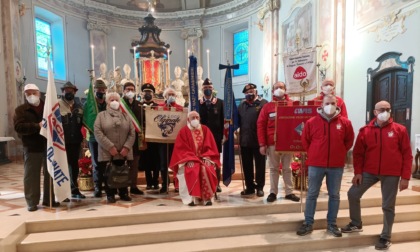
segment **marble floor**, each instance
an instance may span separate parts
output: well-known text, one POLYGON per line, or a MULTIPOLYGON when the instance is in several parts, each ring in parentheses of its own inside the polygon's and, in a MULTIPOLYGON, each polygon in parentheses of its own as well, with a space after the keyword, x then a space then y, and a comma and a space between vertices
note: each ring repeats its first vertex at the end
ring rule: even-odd
MULTIPOLYGON (((2 226, 0 229, 0 238, 6 236, 8 232, 21 222, 28 220, 65 219, 67 218, 112 215, 119 215, 129 213, 140 213, 155 212, 174 211, 182 209, 190 209, 191 207, 182 204, 178 194, 174 192, 173 184, 171 184, 168 194, 160 194, 156 191, 147 191, 144 196, 132 195, 133 201, 129 202, 125 202, 119 201, 117 195, 117 204, 106 204, 106 197, 98 198, 94 198, 92 190, 83 192, 88 198, 79 200, 73 199, 67 203, 61 203, 60 207, 51 209, 47 207, 39 206, 38 211, 32 212, 27 212, 23 191, 23 163, 9 163, 0 166, 0 222, 2 226)), ((269 184, 270 182, 267 169, 265 192, 264 197, 259 197, 253 196, 245 198, 240 196, 243 186, 241 180, 233 180, 228 187, 222 186, 222 191, 214 201, 213 207, 271 204, 277 204, 292 203, 284 198, 284 191, 282 187, 282 181, 280 177, 278 200, 273 203, 269 203, 265 200, 269 193, 269 184)), ((352 166, 345 168, 341 190, 341 197, 346 199, 346 193, 351 185, 352 171, 352 166)), ((420 186, 420 180, 416 179, 412 179, 408 190, 401 192, 400 195, 405 195, 420 194, 420 192, 412 191, 412 186, 420 186)), ((378 183, 365 194, 365 197, 378 197, 380 194, 380 184, 378 183)), ((324 182, 319 198, 320 201, 327 199, 327 192, 324 182)), ((296 195, 305 197, 305 192, 295 190, 296 195)), ((140 183, 139 188, 145 191, 145 185, 140 183)), ((302 202, 297 202, 294 204, 302 204, 302 202)), ((143 176, 141 171, 138 176, 143 176)))

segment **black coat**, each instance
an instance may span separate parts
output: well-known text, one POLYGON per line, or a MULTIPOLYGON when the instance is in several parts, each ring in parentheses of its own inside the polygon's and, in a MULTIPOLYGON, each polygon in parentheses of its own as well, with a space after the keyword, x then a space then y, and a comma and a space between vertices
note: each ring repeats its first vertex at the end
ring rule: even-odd
POLYGON ((224 125, 224 106, 223 100, 216 98, 212 98, 209 104, 205 103, 204 97, 198 101, 200 102, 199 111, 201 124, 205 125, 209 128, 213 135, 219 152, 220 154, 222 151, 222 144, 224 125))
POLYGON ((44 103, 41 99, 40 104, 41 108, 37 111, 30 104, 26 103, 19 106, 15 109, 15 114, 13 119, 14 123, 14 128, 18 135, 22 140, 23 145, 27 150, 29 152, 42 152, 46 151, 47 139, 40 134, 40 126, 39 124, 42 120, 44 103))
POLYGON ((65 115, 61 115, 62 119, 62 123, 64 131, 65 141, 66 145, 69 144, 79 144, 83 141, 83 136, 81 132, 81 129, 83 125, 82 120, 83 122, 83 109, 81 104, 75 101, 71 113, 69 113, 65 115))
POLYGON ((257 122, 259 114, 262 108, 268 101, 264 99, 256 99, 252 104, 248 103, 245 99, 241 102, 238 108, 239 121, 240 129, 240 145, 244 147, 257 148, 259 147, 258 139, 257 134, 257 122))

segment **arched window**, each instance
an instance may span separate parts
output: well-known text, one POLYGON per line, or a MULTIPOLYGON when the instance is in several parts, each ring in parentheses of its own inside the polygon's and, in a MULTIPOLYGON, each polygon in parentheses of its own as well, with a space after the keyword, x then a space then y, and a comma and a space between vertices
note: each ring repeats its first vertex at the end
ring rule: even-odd
POLYGON ((35 15, 34 24, 36 47, 36 53, 37 77, 42 77, 47 78, 47 73, 48 69, 47 62, 48 58, 47 51, 49 50, 50 54, 51 64, 55 80, 67 81, 66 60, 64 30, 64 22, 63 17, 59 16, 54 13, 35 5, 34 11, 35 15))
POLYGON ((246 75, 248 74, 248 63, 249 41, 249 36, 248 29, 237 32, 236 31, 233 35, 233 40, 234 64, 239 64, 239 69, 234 69, 233 72, 233 76, 237 76, 246 75))

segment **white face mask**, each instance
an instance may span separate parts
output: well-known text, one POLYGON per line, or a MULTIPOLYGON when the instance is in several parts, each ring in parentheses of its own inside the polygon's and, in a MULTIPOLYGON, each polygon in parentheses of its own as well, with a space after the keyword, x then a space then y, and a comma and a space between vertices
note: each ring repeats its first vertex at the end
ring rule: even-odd
POLYGON ((35 95, 29 95, 31 96, 27 96, 26 98, 29 104, 36 106, 38 106, 40 101, 39 97, 35 95))
POLYGON ((283 89, 279 88, 274 91, 274 96, 279 97, 283 97, 285 93, 285 91, 283 89))
POLYGON ((324 106, 323 109, 326 114, 331 115, 335 114, 336 110, 336 106, 331 104, 330 105, 324 106))
POLYGON ((115 110, 117 110, 119 108, 120 104, 118 101, 113 101, 110 103, 110 107, 115 110))
POLYGON ((190 123, 193 128, 197 128, 200 124, 199 120, 197 119, 193 119, 190 123))
POLYGON ((130 91, 126 93, 125 92, 125 96, 129 99, 133 99, 133 98, 135 95, 135 93, 131 91, 130 91))
POLYGON ((390 117, 390 113, 386 111, 383 112, 378 114, 377 117, 379 120, 384 122, 388 121, 390 117))
POLYGON ((170 104, 176 101, 176 98, 173 96, 169 96, 167 100, 167 103, 170 104))
POLYGON ((325 95, 332 94, 334 90, 334 87, 333 87, 329 85, 325 86, 323 86, 322 89, 322 91, 325 95))

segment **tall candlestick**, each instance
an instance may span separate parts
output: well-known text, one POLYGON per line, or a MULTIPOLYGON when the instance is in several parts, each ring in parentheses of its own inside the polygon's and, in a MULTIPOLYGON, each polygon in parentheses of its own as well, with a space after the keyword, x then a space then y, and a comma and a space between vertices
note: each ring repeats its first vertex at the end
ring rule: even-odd
POLYGON ((113 71, 115 71, 115 46, 113 46, 113 71))
POLYGON ((208 77, 210 80, 210 65, 209 52, 210 52, 208 48, 207 50, 207 67, 208 77))
POLYGON ((91 68, 93 71, 94 73, 94 45, 91 45, 91 68))
POLYGON ((189 66, 189 62, 190 50, 187 50, 187 70, 189 66))
POLYGON ((137 78, 137 71, 136 56, 136 47, 133 47, 133 51, 134 67, 134 80, 136 83, 134 84, 137 84, 136 80, 137 78))
POLYGON ((167 49, 168 62, 168 66, 169 78, 170 81, 171 77, 171 71, 170 68, 171 70, 170 65, 170 51, 171 50, 167 49))

